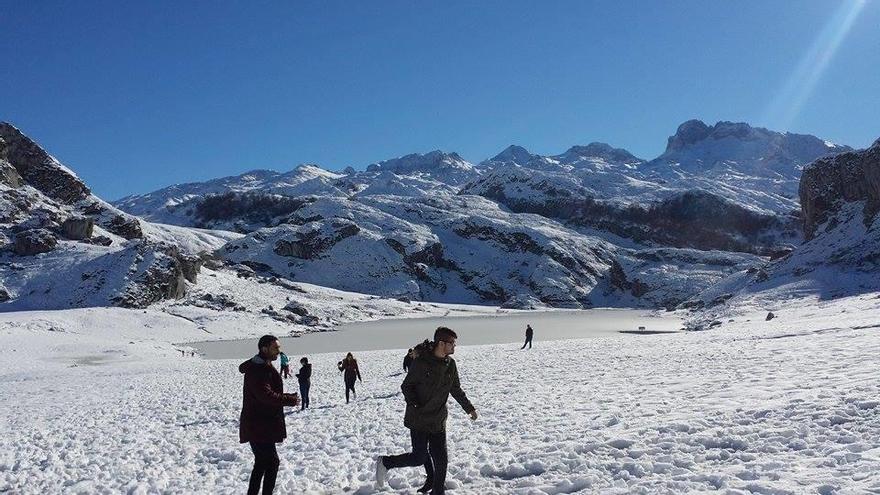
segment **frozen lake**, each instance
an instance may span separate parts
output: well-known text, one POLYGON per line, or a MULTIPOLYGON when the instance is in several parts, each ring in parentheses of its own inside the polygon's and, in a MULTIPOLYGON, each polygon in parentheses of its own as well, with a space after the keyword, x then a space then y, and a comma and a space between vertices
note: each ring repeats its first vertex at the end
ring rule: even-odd
MULTIPOLYGON (((642 325, 648 331, 666 332, 680 330, 681 319, 646 310, 593 309, 585 310, 502 313, 491 315, 395 319, 353 323, 340 326, 338 331, 313 333, 298 337, 279 337, 282 350, 292 358, 305 355, 335 352, 341 353, 393 349, 406 349, 433 335, 433 331, 439 326, 448 326, 457 332, 459 346, 524 342, 525 326, 530 323, 534 330, 533 346, 540 346, 542 341, 609 336, 636 330, 642 325)), ((256 339, 211 341, 187 344, 197 349, 208 359, 227 359, 248 357, 256 352, 256 339)), ((650 338, 650 336, 628 335, 632 338, 650 338)))

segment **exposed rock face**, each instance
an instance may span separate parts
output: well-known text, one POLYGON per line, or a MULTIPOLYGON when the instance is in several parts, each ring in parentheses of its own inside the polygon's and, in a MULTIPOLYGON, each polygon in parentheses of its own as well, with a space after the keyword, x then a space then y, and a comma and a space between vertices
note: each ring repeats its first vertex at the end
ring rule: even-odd
POLYGON ((24 181, 47 196, 63 203, 70 204, 87 197, 90 192, 83 182, 35 143, 10 124, 0 122, 0 149, 0 156, 5 156, 6 160, 13 166, 24 181))
POLYGON ((343 239, 357 234, 361 229, 351 221, 337 220, 332 223, 333 231, 329 233, 319 228, 309 231, 297 233, 297 238, 292 240, 280 240, 276 242, 274 252, 280 256, 285 256, 306 259, 314 259, 343 239))
POLYGON ((197 276, 200 271, 203 262, 202 258, 196 255, 186 255, 182 254, 177 257, 180 264, 183 275, 186 280, 193 284, 197 283, 197 276))
POLYGON ((0 184, 4 184, 12 188, 18 188, 23 184, 23 180, 17 170, 6 160, 5 153, 5 141, 0 138, 0 184))
POLYGON ((483 189, 482 195, 499 202, 516 212, 537 214, 603 230, 641 242, 648 241, 670 246, 708 250, 715 249, 762 254, 770 254, 778 249, 778 244, 796 239, 799 235, 795 219, 763 214, 745 208, 714 194, 699 190, 685 191, 648 206, 634 205, 625 206, 578 195, 565 191, 560 192, 548 185, 549 189, 538 183, 545 193, 541 196, 519 198, 507 197, 502 190, 493 188, 483 189))
POLYGON ((695 119, 684 122, 680 125, 674 135, 668 138, 667 151, 675 151, 683 149, 687 146, 703 140, 707 138, 711 132, 711 128, 701 121, 695 119))
POLYGON ((134 248, 137 252, 135 259, 138 263, 133 282, 126 287, 122 294, 111 299, 112 303, 119 306, 133 308, 142 308, 164 299, 180 299, 186 294, 186 284, 182 266, 179 260, 180 254, 175 246, 164 244, 153 244, 146 242, 141 242, 134 248))
POLYGON ((104 226, 107 230, 128 240, 142 238, 143 234, 139 221, 134 217, 120 215, 116 215, 108 222, 104 226))
POLYGON ((94 224, 94 220, 89 217, 77 216, 73 216, 65 219, 61 226, 62 233, 67 239, 76 240, 81 240, 90 238, 92 236, 94 224))
POLYGON ((870 148, 860 151, 849 152, 817 160, 805 168, 799 190, 803 214, 805 236, 808 241, 814 237, 817 227, 830 218, 846 202, 864 201, 865 224, 869 223, 880 209, 880 138, 870 148))
POLYGON ((57 239, 50 231, 43 229, 32 229, 19 232, 15 238, 14 251, 17 255, 24 256, 30 256, 54 250, 57 244, 57 239))

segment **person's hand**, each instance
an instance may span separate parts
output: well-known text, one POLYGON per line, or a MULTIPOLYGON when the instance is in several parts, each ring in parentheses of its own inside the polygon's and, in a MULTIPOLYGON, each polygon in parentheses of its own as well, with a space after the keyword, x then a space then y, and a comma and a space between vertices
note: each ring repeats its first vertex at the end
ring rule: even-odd
POLYGON ((478 418, 478 414, 476 410, 474 410, 469 413, 471 420, 475 420, 478 418))

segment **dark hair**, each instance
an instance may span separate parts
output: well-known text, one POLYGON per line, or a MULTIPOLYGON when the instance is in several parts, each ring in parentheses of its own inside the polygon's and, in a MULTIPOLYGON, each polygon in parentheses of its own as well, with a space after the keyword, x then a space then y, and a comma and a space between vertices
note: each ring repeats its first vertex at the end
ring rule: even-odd
POLYGON ((264 335, 259 339, 258 344, 258 350, 261 351, 263 347, 268 347, 273 342, 278 340, 276 336, 270 335, 264 335))
POLYGON ((434 333, 434 341, 436 342, 442 340, 447 340, 451 338, 453 339, 457 339, 457 335, 451 328, 441 326, 436 329, 434 333))
POLYGON ((306 364, 308 363, 308 361, 307 357, 302 357, 300 361, 301 363, 306 364))

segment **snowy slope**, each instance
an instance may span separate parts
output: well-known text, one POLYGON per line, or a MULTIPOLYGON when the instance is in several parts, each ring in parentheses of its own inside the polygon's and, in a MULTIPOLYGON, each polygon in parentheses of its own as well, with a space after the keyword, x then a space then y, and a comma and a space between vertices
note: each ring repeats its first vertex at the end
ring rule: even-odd
POLYGON ((692 317, 692 326, 705 327, 715 321, 723 321, 728 315, 758 308, 773 312, 773 308, 789 299, 814 300, 830 300, 847 296, 880 292, 880 222, 876 219, 880 200, 880 139, 870 149, 848 152, 814 162, 805 169, 800 190, 808 240, 785 256, 734 275, 711 287, 684 305, 692 307, 710 307, 692 317))
POLYGON ((187 218, 185 210, 192 207, 193 199, 201 199, 210 194, 257 192, 289 196, 312 195, 346 195, 338 186, 338 180, 345 175, 331 172, 314 165, 301 165, 286 173, 281 173, 270 170, 255 170, 236 176, 225 177, 204 182, 173 185, 144 195, 129 196, 116 201, 112 204, 123 210, 148 220, 163 223, 177 223, 187 218))
MULTIPOLYGON (((759 314, 747 314, 726 325, 728 330, 637 337, 632 335, 537 343, 535 349, 520 351, 517 344, 459 346, 455 352, 463 387, 481 416, 472 423, 450 399, 448 494, 672 493, 861 494, 879 491, 880 390, 875 375, 880 362, 876 297, 854 297, 807 306, 779 306, 781 318, 765 323, 759 314)), ((241 398, 240 360, 205 361, 179 355, 177 342, 220 330, 152 311, 99 309, 15 314, 0 323, 0 425, 0 491, 14 493, 242 493, 254 459, 247 446, 238 443, 237 432, 241 398)), ((422 468, 392 470, 387 490, 373 490, 372 456, 405 452, 410 442, 402 421, 400 350, 358 353, 363 376, 355 402, 345 405, 336 362, 342 353, 313 355, 312 410, 286 413, 289 438, 279 446, 278 493, 411 494, 424 481, 422 468)), ((252 326, 253 340, 266 327, 252 326)))

